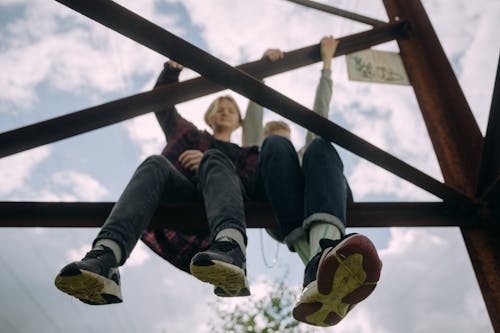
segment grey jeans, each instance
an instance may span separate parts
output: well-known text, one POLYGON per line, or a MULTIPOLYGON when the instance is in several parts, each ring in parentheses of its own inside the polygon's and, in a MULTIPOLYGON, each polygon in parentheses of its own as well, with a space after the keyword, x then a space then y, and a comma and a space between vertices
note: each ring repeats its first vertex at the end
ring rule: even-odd
POLYGON ((122 252, 122 259, 120 266, 124 263, 147 227, 160 203, 165 202, 169 203, 204 200, 208 220, 212 237, 225 228, 233 228, 239 230, 244 236, 246 242, 245 220, 243 202, 243 189, 234 165, 226 155, 216 148, 205 151, 198 170, 199 183, 193 183, 175 168, 164 156, 154 155, 149 157, 139 166, 114 207, 95 240, 94 244, 101 239, 110 239, 115 241, 120 245, 122 252))

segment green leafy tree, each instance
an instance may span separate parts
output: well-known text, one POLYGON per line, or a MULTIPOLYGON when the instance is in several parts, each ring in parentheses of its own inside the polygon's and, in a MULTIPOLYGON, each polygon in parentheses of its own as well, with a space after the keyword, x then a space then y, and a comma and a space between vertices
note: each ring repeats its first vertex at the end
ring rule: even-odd
POLYGON ((296 333, 310 333, 315 332, 314 328, 300 323, 293 319, 292 315, 292 311, 296 298, 294 291, 287 287, 283 278, 273 282, 271 290, 269 294, 262 298, 254 300, 254 297, 250 297, 242 303, 233 307, 228 305, 225 300, 219 299, 215 304, 215 310, 219 318, 219 322, 214 322, 209 324, 210 331, 216 333, 273 333, 277 332, 296 333))

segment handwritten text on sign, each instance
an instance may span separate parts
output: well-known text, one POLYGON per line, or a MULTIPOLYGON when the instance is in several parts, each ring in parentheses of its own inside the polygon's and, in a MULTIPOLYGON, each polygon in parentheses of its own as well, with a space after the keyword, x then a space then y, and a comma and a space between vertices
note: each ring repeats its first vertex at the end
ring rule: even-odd
POLYGON ((355 81, 375 82, 392 84, 409 85, 409 81, 399 54, 394 52, 380 51, 369 49, 346 55, 346 61, 349 79, 355 81))

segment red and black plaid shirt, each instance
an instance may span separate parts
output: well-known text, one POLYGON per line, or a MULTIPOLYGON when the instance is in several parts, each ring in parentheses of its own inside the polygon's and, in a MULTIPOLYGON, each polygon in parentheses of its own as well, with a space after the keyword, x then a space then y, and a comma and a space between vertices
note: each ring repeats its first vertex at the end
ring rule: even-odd
MULTIPOLYGON (((180 172, 193 182, 197 182, 195 173, 182 167, 178 159, 181 153, 189 149, 195 149, 203 152, 212 148, 217 148, 219 142, 212 135, 205 131, 201 131, 180 115, 174 107, 169 107, 155 114, 166 136, 167 144, 162 153, 180 172)), ((208 231, 193 233, 182 232, 166 228, 152 230, 148 229, 142 236, 142 241, 156 253, 180 269, 189 273, 189 266, 191 259, 195 254, 208 248, 209 244, 209 235, 208 231)), ((233 144, 227 144, 232 154, 227 154, 235 165, 237 173, 245 189, 252 188, 256 175, 256 166, 258 158, 258 147, 243 147, 233 144)), ((155 87, 166 84, 177 82, 179 71, 172 69, 166 65, 159 77, 155 87)))

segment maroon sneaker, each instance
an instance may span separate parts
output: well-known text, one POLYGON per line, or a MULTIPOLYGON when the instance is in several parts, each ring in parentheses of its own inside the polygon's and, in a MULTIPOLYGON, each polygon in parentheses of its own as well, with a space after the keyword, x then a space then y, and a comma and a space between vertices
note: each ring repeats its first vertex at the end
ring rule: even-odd
POLYGON ((375 288, 380 276, 382 263, 372 242, 365 236, 358 234, 349 234, 339 240, 321 239, 320 244, 322 251, 312 258, 306 266, 302 293, 293 310, 293 316, 296 320, 316 326, 333 326, 340 322, 355 305, 369 296, 375 288))

